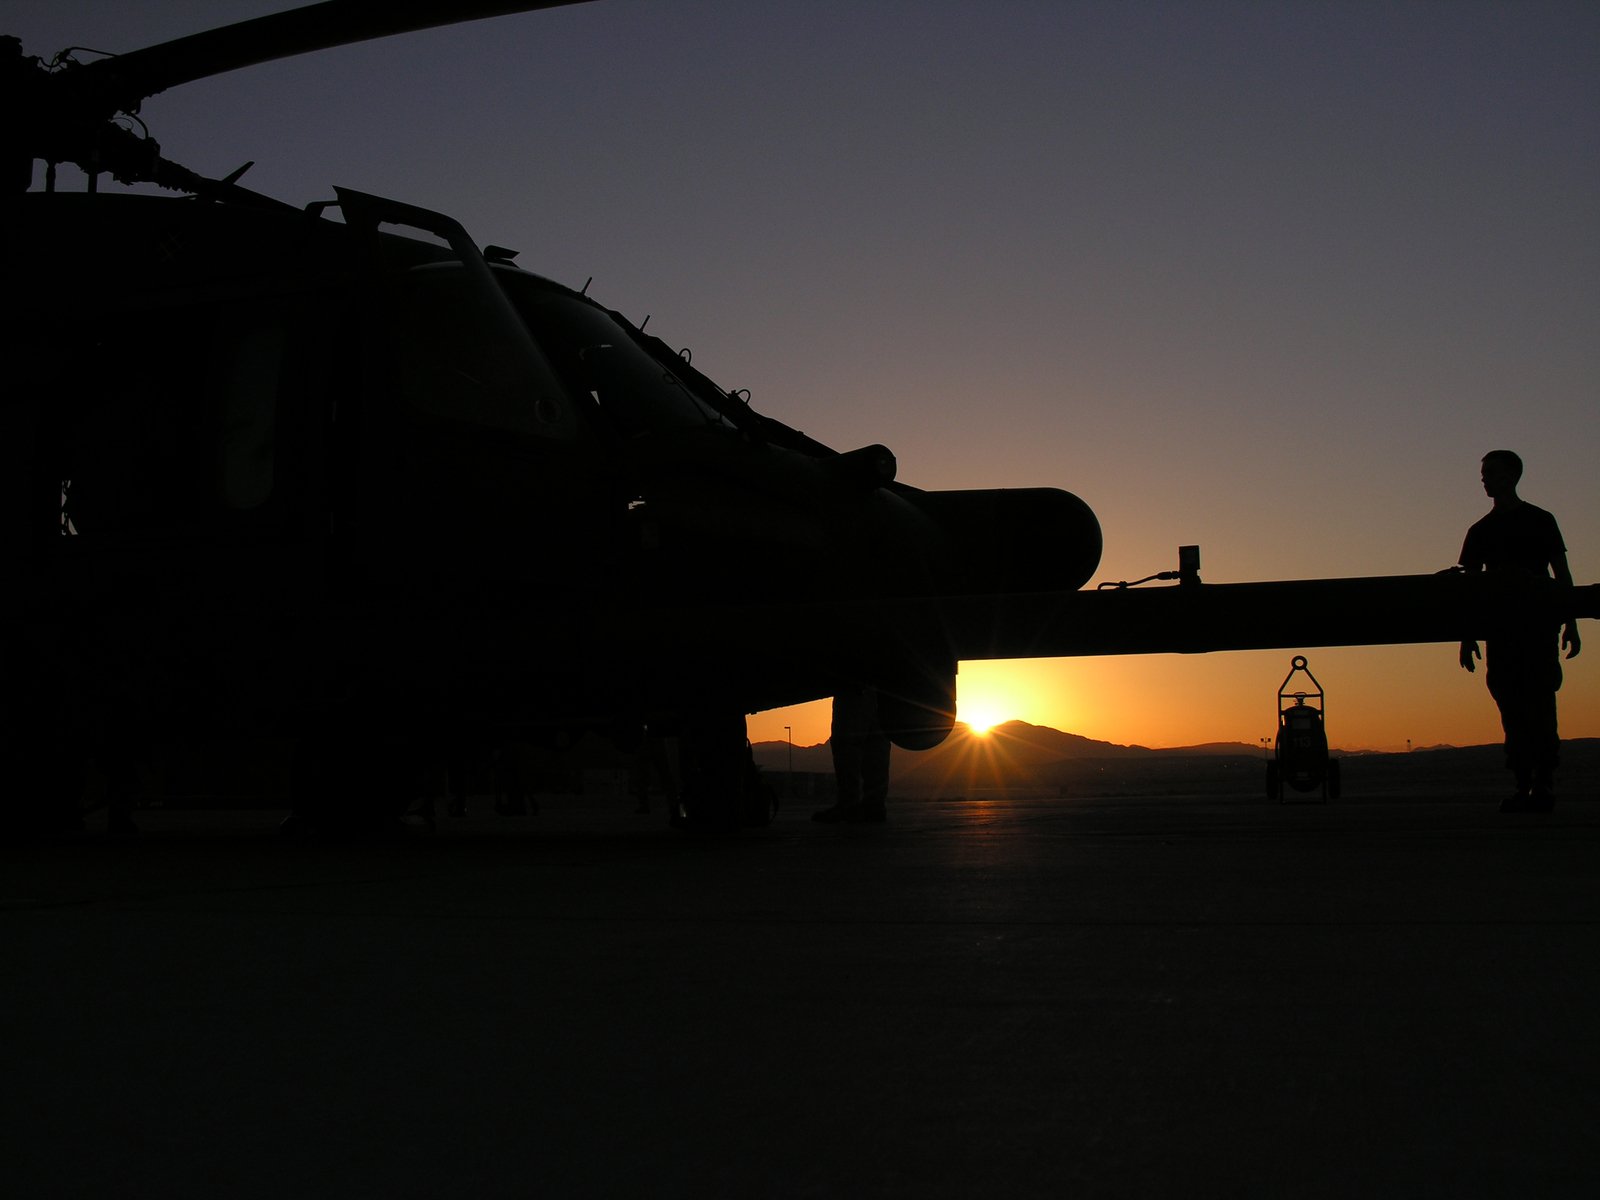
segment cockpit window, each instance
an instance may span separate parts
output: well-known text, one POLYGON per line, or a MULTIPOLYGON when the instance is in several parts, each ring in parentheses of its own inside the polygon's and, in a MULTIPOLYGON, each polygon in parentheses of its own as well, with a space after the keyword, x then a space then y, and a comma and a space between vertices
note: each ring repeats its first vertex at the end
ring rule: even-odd
POLYGON ((504 326, 476 285, 460 268, 430 269, 412 272, 394 316, 392 328, 400 394, 417 409, 477 425, 539 435, 558 433, 567 427, 564 399, 550 394, 529 372, 531 366, 514 346, 507 345, 504 326))
POLYGON ((526 367, 504 344, 504 326, 484 314, 484 299, 466 273, 454 264, 413 269, 391 320, 399 392, 413 407, 457 420, 499 429, 548 434, 573 412, 588 410, 623 437, 639 437, 692 428, 734 428, 714 384, 607 310, 537 277, 497 270, 496 279, 536 346, 543 379, 563 395, 530 398, 526 367))
POLYGON ((626 436, 641 436, 680 428, 729 425, 724 416, 695 395, 683 379, 643 349, 630 331, 599 307, 578 298, 535 285, 522 287, 513 278, 507 291, 555 370, 571 390, 590 396, 613 427, 626 436))

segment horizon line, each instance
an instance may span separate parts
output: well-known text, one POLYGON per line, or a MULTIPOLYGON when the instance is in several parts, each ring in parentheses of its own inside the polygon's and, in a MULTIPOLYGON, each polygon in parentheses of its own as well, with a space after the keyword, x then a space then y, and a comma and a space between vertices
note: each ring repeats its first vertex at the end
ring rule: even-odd
MULTIPOLYGON (((984 728, 981 732, 974 732, 969 723, 957 720, 950 736, 963 729, 969 736, 981 739, 1007 727, 1020 725, 1121 749, 1144 750, 1155 752, 1168 752, 1215 747, 1237 747, 1243 752, 1264 754, 1275 747, 1257 742, 1227 739, 1167 746, 1154 746, 1139 742, 1118 743, 1020 719, 1014 718, 984 728)), ((1402 754, 1442 750, 1459 750, 1499 746, 1499 742, 1477 742, 1465 743, 1439 742, 1413 746, 1409 742, 1404 746, 1329 746, 1329 752, 1345 755, 1374 754, 1402 754)), ((808 743, 790 742, 781 738, 752 741, 751 745, 792 746, 796 749, 813 750, 828 747, 831 737, 820 742, 808 743)), ((1580 736, 1562 738, 1563 742, 1594 740, 1580 736)))

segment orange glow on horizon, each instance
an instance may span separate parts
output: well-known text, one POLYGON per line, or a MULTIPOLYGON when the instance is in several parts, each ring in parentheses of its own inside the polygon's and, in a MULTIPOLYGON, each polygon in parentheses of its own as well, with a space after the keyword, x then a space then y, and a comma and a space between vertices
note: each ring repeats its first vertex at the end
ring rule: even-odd
MULTIPOLYGON (((958 718, 977 731, 1015 719, 1111 743, 1162 748, 1224 742, 1255 746, 1276 732, 1277 692, 1295 652, 1274 650, 1187 656, 1165 655, 962 663, 958 680, 958 718)), ((1470 675, 1457 666, 1455 645, 1428 644, 1411 646, 1305 649, 1309 665, 1324 690, 1328 741, 1336 749, 1398 751, 1432 746, 1498 744, 1503 737, 1494 703, 1487 693, 1482 669, 1470 675)), ((1591 651, 1564 665, 1565 682, 1557 698, 1563 738, 1600 737, 1600 672, 1590 666, 1591 651)), ((790 725, 795 745, 819 745, 828 739, 830 702, 822 700, 749 717, 749 733, 753 741, 783 741, 790 725)))

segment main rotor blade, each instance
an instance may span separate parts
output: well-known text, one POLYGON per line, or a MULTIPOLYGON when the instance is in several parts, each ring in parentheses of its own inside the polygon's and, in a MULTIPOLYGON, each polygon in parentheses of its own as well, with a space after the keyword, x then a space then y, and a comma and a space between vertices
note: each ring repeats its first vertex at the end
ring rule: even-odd
POLYGON ((91 63, 76 73, 75 83, 92 91, 112 112, 136 110, 143 99, 177 85, 267 61, 377 38, 490 17, 588 2, 584 0, 327 0, 321 3, 245 21, 91 63))

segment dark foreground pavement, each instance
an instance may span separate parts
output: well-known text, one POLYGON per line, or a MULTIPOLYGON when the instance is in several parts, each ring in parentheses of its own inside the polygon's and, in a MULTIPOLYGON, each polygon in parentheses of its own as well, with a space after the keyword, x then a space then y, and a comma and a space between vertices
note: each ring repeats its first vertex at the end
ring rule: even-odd
POLYGON ((503 821, 483 814, 387 845, 300 847, 274 838, 272 813, 144 813, 133 845, 91 838, 0 850, 4 1065, 0 1077, 0 1190, 10 1196, 1016 1195, 1591 1196, 1600 1182, 1600 803, 1565 802, 1551 817, 1501 817, 1486 800, 1362 800, 1318 806, 1171 799, 899 803, 887 827, 822 828, 786 811, 772 830, 722 839, 687 838, 613 803, 503 821))

